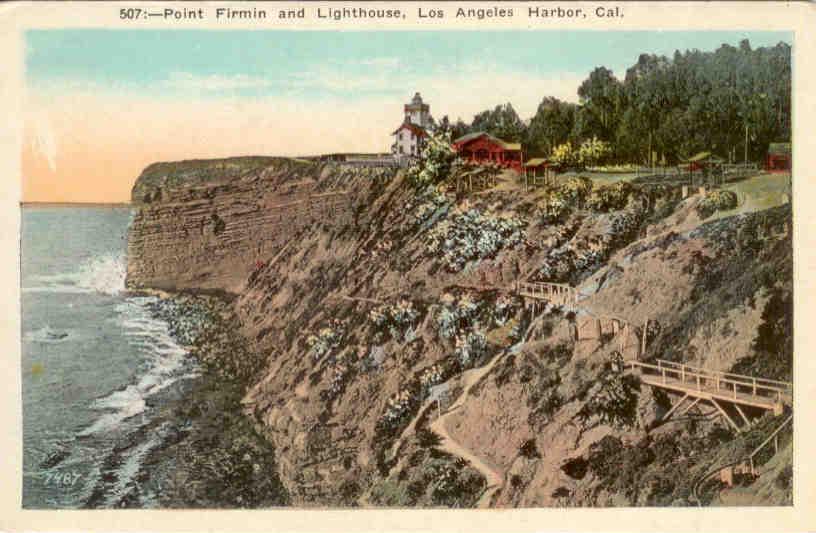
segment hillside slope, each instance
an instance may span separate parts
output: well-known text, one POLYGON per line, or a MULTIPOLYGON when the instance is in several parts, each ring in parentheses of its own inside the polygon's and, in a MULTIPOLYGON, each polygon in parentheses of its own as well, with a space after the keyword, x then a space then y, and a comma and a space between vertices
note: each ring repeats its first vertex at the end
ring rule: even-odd
POLYGON ((277 159, 251 160, 244 172, 218 173, 224 162, 152 167, 133 189, 142 204, 130 231, 128 280, 131 286, 232 292, 240 330, 265 363, 242 400, 246 411, 275 446, 282 481, 295 505, 529 506, 618 505, 691 505, 691 485, 725 453, 740 455, 775 425, 768 419, 735 440, 725 424, 693 412, 664 425, 656 422, 671 401, 616 365, 619 344, 613 334, 586 335, 592 314, 624 317, 639 340, 648 318, 646 351, 640 359, 659 358, 789 380, 792 350, 768 354, 767 344, 789 341, 792 273, 789 205, 705 222, 699 217, 701 197, 680 198, 679 189, 622 187, 601 190, 576 177, 555 190, 521 191, 509 175, 495 189, 463 196, 431 188, 418 193, 402 173, 389 169, 363 169, 277 159), (549 306, 533 313, 512 290, 522 280, 558 281, 578 287, 581 296, 574 312, 549 306), (285 223, 268 213, 300 201, 285 223), (343 204, 325 204, 323 194, 343 194, 343 204), (438 414, 452 404, 454 408, 435 424, 438 414), (441 393, 438 404, 428 395, 441 393))

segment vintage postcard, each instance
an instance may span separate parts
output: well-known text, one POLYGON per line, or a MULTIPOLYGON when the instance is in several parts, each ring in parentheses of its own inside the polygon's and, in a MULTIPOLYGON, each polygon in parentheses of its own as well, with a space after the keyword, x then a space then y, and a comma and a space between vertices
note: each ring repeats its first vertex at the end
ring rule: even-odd
POLYGON ((6 357, 8 458, 3 494, 8 530, 231 530, 239 524, 228 510, 247 512, 247 528, 282 530, 599 530, 806 530, 813 527, 807 398, 815 370, 807 351, 812 191, 812 41, 804 29, 816 21, 810 4, 458 3, 183 3, 6 4, 0 12, 8 53, 5 208, 8 255, 6 357))

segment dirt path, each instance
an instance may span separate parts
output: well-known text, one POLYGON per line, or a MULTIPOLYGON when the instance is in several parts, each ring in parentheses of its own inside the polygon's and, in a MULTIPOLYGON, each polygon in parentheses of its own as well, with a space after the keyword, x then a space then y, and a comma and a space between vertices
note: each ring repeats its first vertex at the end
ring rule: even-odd
POLYGON ((445 426, 446 419, 457 409, 465 403, 473 386, 489 373, 506 352, 502 352, 494 357, 490 363, 482 367, 470 370, 463 374, 463 391, 454 403, 438 418, 430 424, 429 429, 440 437, 441 441, 437 448, 467 461, 484 476, 487 482, 486 488, 477 504, 478 509, 489 507, 494 494, 504 483, 504 474, 490 466, 484 461, 452 438, 445 426))

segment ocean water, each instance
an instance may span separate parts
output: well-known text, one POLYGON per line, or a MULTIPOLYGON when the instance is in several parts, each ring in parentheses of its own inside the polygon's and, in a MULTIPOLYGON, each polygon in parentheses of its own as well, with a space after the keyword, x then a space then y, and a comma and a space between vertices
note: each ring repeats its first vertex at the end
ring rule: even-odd
POLYGON ((169 334, 168 324, 152 316, 149 307, 156 297, 130 294, 125 291, 126 236, 131 214, 130 208, 87 207, 23 207, 21 254, 22 319, 23 459, 23 508, 68 508, 129 506, 156 507, 156 496, 142 486, 145 474, 141 470, 143 459, 161 444, 167 422, 156 420, 166 399, 179 396, 200 373, 195 361, 169 334))

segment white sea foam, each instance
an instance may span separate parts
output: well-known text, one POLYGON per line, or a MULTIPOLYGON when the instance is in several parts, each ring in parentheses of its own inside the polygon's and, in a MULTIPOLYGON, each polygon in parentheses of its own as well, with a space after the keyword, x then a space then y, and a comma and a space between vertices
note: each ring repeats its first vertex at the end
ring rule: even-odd
POLYGON ((147 304, 154 302, 155 298, 134 297, 126 299, 115 307, 118 323, 128 337, 128 342, 145 357, 147 368, 137 382, 97 400, 93 403, 92 408, 107 412, 79 434, 83 436, 115 429, 124 421, 143 413, 146 408, 146 399, 176 382, 197 375, 189 372, 189 361, 187 357, 187 351, 176 343, 170 334, 168 324, 151 316, 147 304))
POLYGON ((126 261, 124 254, 106 254, 94 258, 79 266, 76 271, 72 272, 38 276, 34 278, 36 285, 22 288, 23 292, 85 293, 100 293, 110 295, 115 295, 125 291, 126 261))
POLYGON ((140 469, 144 457, 154 448, 161 443, 161 439, 158 435, 162 434, 166 429, 168 423, 165 423, 152 435, 146 440, 142 442, 129 451, 121 465, 117 470, 117 477, 116 482, 111 489, 106 502, 106 506, 110 507, 114 506, 133 490, 133 481, 140 469))

